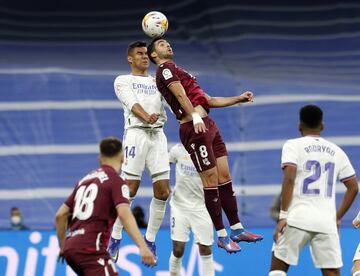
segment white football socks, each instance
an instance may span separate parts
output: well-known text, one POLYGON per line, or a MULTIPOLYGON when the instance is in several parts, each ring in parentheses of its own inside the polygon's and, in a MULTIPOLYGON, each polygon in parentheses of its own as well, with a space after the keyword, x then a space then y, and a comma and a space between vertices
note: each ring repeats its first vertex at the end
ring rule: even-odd
POLYGON ((162 223, 165 214, 166 206, 167 201, 161 200, 154 198, 153 197, 150 204, 149 215, 148 226, 146 232, 146 239, 151 242, 154 242, 155 240, 156 235, 162 223))
POLYGON ((269 276, 286 276, 286 272, 279 270, 274 270, 269 272, 269 276))
POLYGON ((205 276, 215 276, 215 272, 214 265, 213 255, 211 254, 209 255, 202 255, 200 256, 202 263, 202 275, 205 276))
POLYGON ((173 254, 173 252, 172 251, 169 260, 169 271, 171 276, 179 276, 181 271, 182 263, 182 257, 180 258, 175 257, 173 254))
POLYGON ((233 230, 242 229, 244 229, 243 225, 242 225, 240 221, 239 223, 237 223, 229 227, 233 230))
MULTIPOLYGON (((114 223, 112 230, 111 237, 117 240, 121 240, 122 238, 123 225, 119 217, 117 217, 114 223)), ((133 200, 134 202, 135 197, 133 197, 129 199, 130 203, 129 207, 131 207, 133 200)))

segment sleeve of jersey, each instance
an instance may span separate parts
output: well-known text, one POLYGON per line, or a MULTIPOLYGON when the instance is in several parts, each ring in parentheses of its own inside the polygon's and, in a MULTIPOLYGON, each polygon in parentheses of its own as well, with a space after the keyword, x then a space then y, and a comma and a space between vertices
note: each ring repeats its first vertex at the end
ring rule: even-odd
POLYGON ((282 149, 281 166, 281 168, 283 168, 287 166, 294 166, 296 167, 298 162, 297 157, 297 153, 296 148, 294 144, 291 140, 288 140, 284 145, 282 149))
POLYGON ((133 92, 128 81, 124 78, 120 76, 118 77, 117 77, 114 83, 114 87, 115 93, 118 99, 119 99, 123 106, 131 110, 134 104, 138 102, 136 96, 133 92))
POLYGON ((69 210, 73 210, 75 201, 75 195, 76 189, 74 189, 70 195, 65 201, 64 204, 68 206, 71 209, 69 210))
POLYGON ((170 150, 169 155, 169 162, 174 164, 175 162, 176 164, 176 151, 177 145, 173 146, 170 150))
POLYGON ((167 86, 168 86, 172 83, 180 80, 176 73, 175 66, 172 65, 174 64, 163 64, 163 66, 162 67, 158 67, 160 68, 159 75, 160 80, 167 86))
POLYGON ((129 188, 125 181, 123 181, 119 176, 116 180, 115 178, 113 185, 111 185, 112 189, 112 199, 114 206, 116 206, 120 204, 129 204, 130 195, 129 188))
POLYGON ((348 157, 344 152, 344 156, 340 165, 339 175, 338 177, 341 182, 343 182, 355 176, 355 171, 348 157))

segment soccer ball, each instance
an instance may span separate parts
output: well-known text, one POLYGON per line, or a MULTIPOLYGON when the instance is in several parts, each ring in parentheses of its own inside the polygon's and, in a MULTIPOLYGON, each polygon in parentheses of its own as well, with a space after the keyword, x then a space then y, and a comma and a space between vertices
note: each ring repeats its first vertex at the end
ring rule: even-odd
POLYGON ((153 11, 148 13, 144 16, 144 17, 142 21, 142 27, 145 34, 153 38, 159 37, 163 36, 166 32, 168 28, 168 21, 166 17, 163 13, 157 11, 153 11))

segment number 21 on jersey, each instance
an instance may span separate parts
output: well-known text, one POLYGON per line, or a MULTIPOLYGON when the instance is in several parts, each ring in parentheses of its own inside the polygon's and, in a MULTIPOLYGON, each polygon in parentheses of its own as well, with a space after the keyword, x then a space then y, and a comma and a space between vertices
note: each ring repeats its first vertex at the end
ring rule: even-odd
POLYGON ((309 195, 319 195, 320 193, 320 188, 311 188, 312 184, 320 179, 322 174, 327 174, 326 180, 325 193, 325 197, 332 197, 332 191, 334 184, 334 172, 335 164, 331 162, 327 162, 324 167, 324 171, 322 173, 322 170, 320 162, 315 160, 308 160, 305 164, 305 171, 312 172, 312 174, 304 179, 302 189, 302 194, 309 195))
POLYGON ((73 215, 73 220, 75 217, 80 220, 85 220, 91 217, 94 207, 94 202, 97 196, 98 192, 98 186, 93 183, 88 186, 81 186, 77 191, 75 197, 75 205, 73 215))

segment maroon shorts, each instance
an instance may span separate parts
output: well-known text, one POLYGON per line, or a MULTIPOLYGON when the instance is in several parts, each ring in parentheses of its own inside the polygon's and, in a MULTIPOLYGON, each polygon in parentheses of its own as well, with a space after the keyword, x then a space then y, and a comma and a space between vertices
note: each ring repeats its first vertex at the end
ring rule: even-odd
POLYGON ((109 254, 108 253, 96 254, 87 254, 66 251, 65 256, 67 264, 79 275, 84 276, 116 276, 120 275, 117 272, 116 267, 109 254))
POLYGON ((186 123, 180 124, 180 139, 185 148, 190 155, 193 162, 198 172, 205 171, 212 168, 216 166, 216 159, 223 156, 227 156, 227 152, 225 144, 221 136, 218 128, 215 122, 209 117, 204 117, 206 118, 202 118, 208 130, 204 133, 195 133, 192 121, 186 123))

